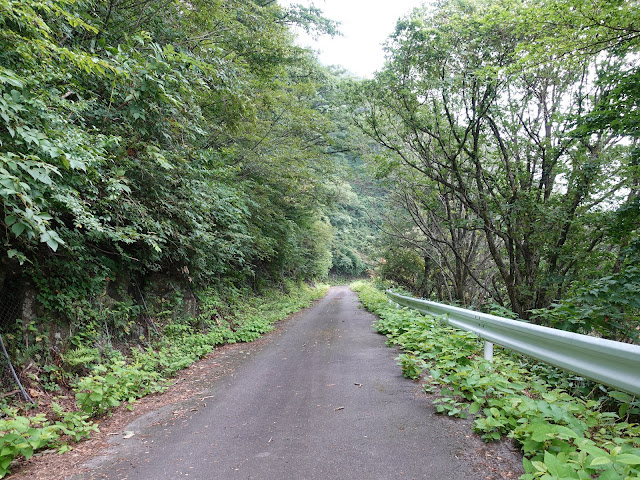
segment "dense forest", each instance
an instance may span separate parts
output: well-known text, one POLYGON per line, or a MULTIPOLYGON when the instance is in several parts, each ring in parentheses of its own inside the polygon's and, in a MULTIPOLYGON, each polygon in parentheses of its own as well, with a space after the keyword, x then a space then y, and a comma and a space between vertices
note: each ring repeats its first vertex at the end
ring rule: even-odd
POLYGON ((370 163, 375 174, 385 181, 390 194, 384 227, 387 249, 383 270, 386 277, 416 293, 439 300, 490 309, 502 314, 625 341, 638 341, 640 304, 640 211, 639 74, 637 56, 640 40, 638 3, 634 1, 445 1, 417 10, 397 23, 396 31, 387 42, 387 66, 372 80, 353 85, 353 115, 357 126, 383 149, 370 163))
POLYGON ((348 110, 339 103, 342 72, 319 65, 312 52, 296 46, 292 26, 319 35, 335 35, 336 25, 313 7, 281 7, 275 1, 55 0, 1 0, 0 7, 0 196, 2 203, 0 261, 0 330, 3 356, 1 437, 0 476, 5 475, 14 457, 30 457, 34 451, 84 437, 96 428, 90 420, 125 402, 164 388, 164 380, 221 344, 254 340, 274 323, 327 290, 312 283, 333 275, 356 276, 370 267, 366 246, 369 229, 360 199, 366 201, 368 182, 347 182, 364 166, 346 145, 356 130, 347 126, 348 110), (345 238, 353 227, 363 231, 345 238))
MULTIPOLYGON (((195 2, 188 7, 179 2, 4 2, 2 22, 2 195, 4 211, 3 247, 7 276, 26 270, 39 289, 91 296, 91 289, 109 278, 145 276, 152 272, 182 276, 187 282, 241 282, 290 276, 300 280, 323 275, 329 262, 326 241, 309 241, 329 235, 320 207, 330 200, 328 155, 330 126, 319 110, 321 95, 318 86, 329 79, 308 53, 293 45, 287 24, 300 23, 312 27, 333 28, 315 20, 311 11, 284 11, 274 4, 265 6, 252 2, 195 2)), ((51 298, 52 306, 64 308, 63 298, 51 298)))
MULTIPOLYGON (((112 2, 49 1, 3 2, 0 74, 2 127, 0 131, 3 216, 1 285, 6 311, 2 317, 6 328, 24 308, 68 321, 92 315, 99 297, 106 295, 117 300, 106 308, 122 318, 125 309, 140 305, 145 287, 156 278, 171 279, 187 295, 213 285, 219 290, 249 287, 255 290, 290 279, 296 281, 327 277, 334 246, 347 258, 336 262, 339 273, 364 270, 359 255, 335 246, 328 214, 338 197, 347 209, 337 169, 329 101, 340 80, 316 62, 311 53, 295 46, 289 28, 294 25, 331 34, 335 24, 321 17, 317 10, 298 7, 286 11, 273 2, 194 2, 188 7, 179 2, 112 2)), ((83 318, 74 328, 85 329, 92 319, 83 318)))
POLYGON ((312 51, 296 45, 294 30, 335 36, 339 26, 315 7, 283 6, 272 0, 0 0, 0 272, 0 338, 5 363, 2 401, 7 418, 23 418, 11 405, 39 395, 57 415, 19 421, 50 432, 41 443, 25 445, 16 436, 0 459, 0 477, 14 458, 54 444, 63 433, 90 434, 90 419, 120 403, 162 388, 159 370, 167 377, 221 343, 251 340, 269 329, 271 323, 323 293, 313 282, 367 276, 418 295, 561 328, 636 343, 640 335, 640 69, 638 65, 640 9, 636 0, 439 0, 402 17, 386 44, 386 66, 368 81, 350 77, 342 68, 321 66, 312 51), (74 399, 80 412, 65 412, 55 401, 60 393, 74 399))

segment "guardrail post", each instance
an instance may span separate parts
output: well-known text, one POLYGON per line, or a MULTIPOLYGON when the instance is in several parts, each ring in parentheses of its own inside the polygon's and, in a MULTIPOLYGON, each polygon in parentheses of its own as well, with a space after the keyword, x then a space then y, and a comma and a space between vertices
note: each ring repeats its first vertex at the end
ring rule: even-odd
MULTIPOLYGON (((395 309, 400 308, 400 306, 397 302, 393 302, 389 297, 388 303, 389 302, 390 305, 395 305, 395 309)), ((387 293, 391 293, 391 290, 389 289, 388 288, 387 293)))
POLYGON ((494 361, 493 360, 493 350, 494 344, 490 342, 486 341, 485 340, 484 347, 484 359, 489 361, 490 362, 494 361))
POLYGON ((484 313, 413 298, 387 291, 390 301, 423 313, 440 317, 449 324, 460 329, 473 332, 485 341, 484 357, 487 361, 492 362, 493 343, 539 360, 631 394, 640 398, 640 346, 565 331, 561 331, 547 327, 499 317, 484 313))

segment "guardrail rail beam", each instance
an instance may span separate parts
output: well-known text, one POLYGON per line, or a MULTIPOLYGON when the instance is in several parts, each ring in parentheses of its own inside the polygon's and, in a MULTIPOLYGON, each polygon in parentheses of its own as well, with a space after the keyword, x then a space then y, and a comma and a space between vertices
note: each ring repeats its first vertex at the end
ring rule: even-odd
POLYGON ((565 331, 504 318, 493 315, 400 295, 387 290, 388 297, 397 304, 414 309, 424 314, 443 317, 450 325, 474 333, 486 341, 485 345, 484 358, 491 360, 494 343, 552 365, 575 373, 581 376, 640 397, 640 346, 565 331))

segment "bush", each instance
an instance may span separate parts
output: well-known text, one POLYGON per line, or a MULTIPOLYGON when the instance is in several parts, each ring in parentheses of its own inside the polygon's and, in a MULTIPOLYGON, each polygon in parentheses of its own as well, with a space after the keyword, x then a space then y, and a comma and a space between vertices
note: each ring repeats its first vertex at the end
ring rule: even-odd
POLYGON ((83 411, 93 416, 101 415, 118 406, 124 401, 131 402, 148 394, 160 391, 164 389, 160 373, 141 369, 134 365, 129 365, 122 361, 117 361, 108 366, 102 365, 95 367, 91 375, 80 378, 74 387, 77 404, 83 411))
POLYGON ((76 441, 89 436, 91 432, 97 431, 97 427, 89 421, 87 416, 77 412, 65 412, 56 404, 51 405, 58 419, 53 423, 47 420, 44 414, 40 414, 30 417, 20 415, 16 409, 6 408, 2 409, 3 417, 0 421, 0 478, 4 477, 8 472, 12 461, 19 456, 29 459, 35 451, 47 448, 58 447, 61 452, 68 450, 66 443, 60 441, 61 437, 68 436, 71 440, 76 441))

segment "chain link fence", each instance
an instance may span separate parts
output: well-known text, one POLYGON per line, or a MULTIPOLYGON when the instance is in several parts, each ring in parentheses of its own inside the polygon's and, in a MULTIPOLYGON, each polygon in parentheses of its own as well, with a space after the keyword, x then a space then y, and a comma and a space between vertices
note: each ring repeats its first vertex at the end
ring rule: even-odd
MULTIPOLYGON (((21 319, 25 293, 24 282, 21 278, 6 276, 0 290, 0 335, 13 330, 16 320, 21 319)), ((18 390, 19 386, 16 383, 11 371, 11 367, 6 357, 0 353, 0 394, 4 394, 18 390)))

